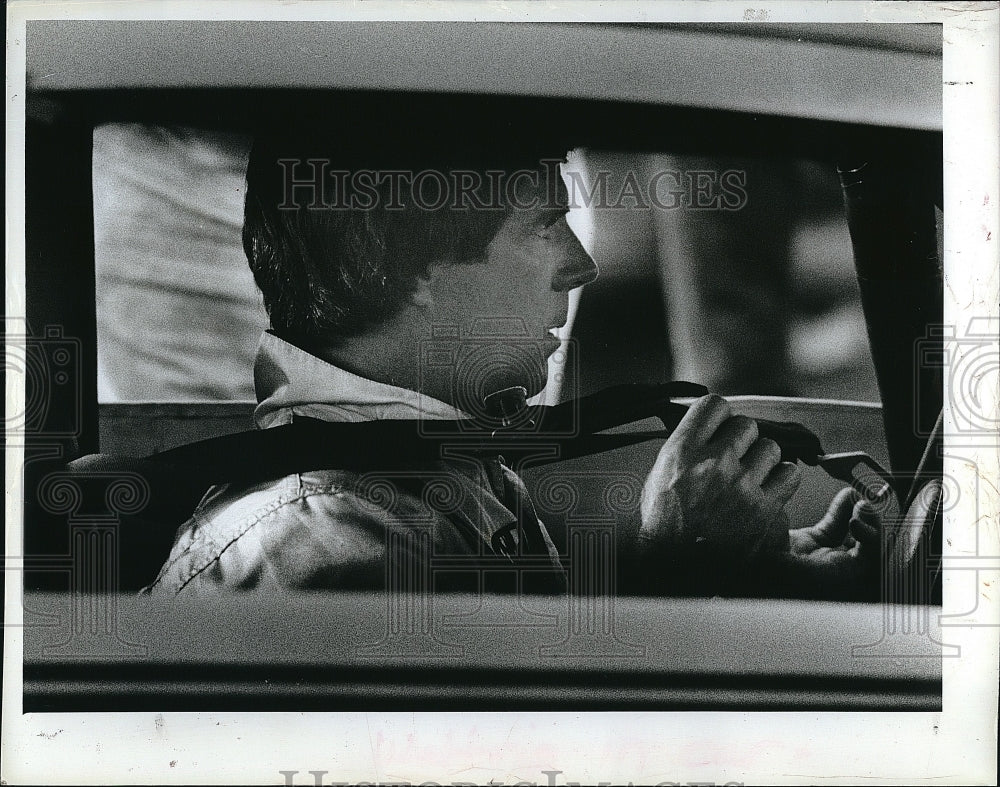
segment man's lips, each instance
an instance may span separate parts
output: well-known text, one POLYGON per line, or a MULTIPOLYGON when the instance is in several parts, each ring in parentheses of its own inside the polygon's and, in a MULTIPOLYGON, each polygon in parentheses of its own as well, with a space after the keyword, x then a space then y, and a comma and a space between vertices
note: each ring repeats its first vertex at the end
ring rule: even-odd
POLYGON ((547 328, 542 342, 546 356, 551 355, 556 352, 563 342, 559 335, 560 327, 547 328))

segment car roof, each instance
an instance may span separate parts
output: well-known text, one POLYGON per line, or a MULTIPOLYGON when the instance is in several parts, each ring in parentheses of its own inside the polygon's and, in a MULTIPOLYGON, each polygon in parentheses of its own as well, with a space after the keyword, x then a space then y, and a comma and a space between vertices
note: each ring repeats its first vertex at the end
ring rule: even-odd
POLYGON ((39 20, 28 22, 28 85, 38 91, 129 89, 244 88, 367 90, 545 97, 639 103, 933 131, 942 129, 941 25, 708 25, 416 22, 181 20, 133 21, 39 20))

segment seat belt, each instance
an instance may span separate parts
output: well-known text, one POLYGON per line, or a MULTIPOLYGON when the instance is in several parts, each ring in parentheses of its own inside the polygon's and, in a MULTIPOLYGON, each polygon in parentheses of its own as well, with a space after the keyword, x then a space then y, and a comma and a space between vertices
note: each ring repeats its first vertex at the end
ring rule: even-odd
MULTIPOLYGON (((194 474, 211 485, 232 482, 248 483, 311 470, 335 468, 355 471, 384 470, 415 467, 453 455, 481 456, 502 454, 514 463, 529 457, 536 466, 567 460, 670 436, 689 408, 671 399, 701 396, 708 392, 703 386, 682 382, 653 385, 621 385, 555 406, 524 407, 518 417, 502 411, 494 418, 448 421, 426 420, 385 420, 354 423, 332 423, 300 416, 289 424, 198 441, 146 457, 144 462, 185 475, 194 474), (665 429, 607 434, 601 432, 651 417, 659 418, 665 429)), ((818 437, 801 424, 757 419, 760 436, 774 439, 782 449, 782 461, 799 461, 815 466, 823 453, 818 437)))
MULTIPOLYGON (((298 417, 290 424, 199 441, 142 458, 90 455, 71 462, 62 470, 79 481, 86 507, 98 511, 107 504, 109 485, 124 477, 142 478, 149 494, 143 509, 122 516, 135 522, 119 529, 121 554, 160 556, 168 547, 177 527, 189 516, 210 486, 231 483, 257 483, 299 472, 326 469, 360 472, 426 468, 427 464, 456 456, 487 457, 502 454, 511 465, 531 456, 533 466, 567 460, 669 436, 689 408, 671 399, 703 396, 705 388, 688 383, 668 383, 660 385, 621 385, 556 406, 525 408, 500 396, 495 417, 478 421, 375 421, 359 423, 333 423, 298 417), (658 417, 666 429, 608 434, 603 431, 651 417, 658 417)), ((758 420, 759 435, 773 439, 781 446, 783 460, 816 464, 823 453, 818 437, 800 424, 758 420)), ((517 513, 533 552, 542 539, 534 513, 522 505, 517 513)), ((141 587, 149 579, 141 562, 121 566, 122 587, 141 587)))

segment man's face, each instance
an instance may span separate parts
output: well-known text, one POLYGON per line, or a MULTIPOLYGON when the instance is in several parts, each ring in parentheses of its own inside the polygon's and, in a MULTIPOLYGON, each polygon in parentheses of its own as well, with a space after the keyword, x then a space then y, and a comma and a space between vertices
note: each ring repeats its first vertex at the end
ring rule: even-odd
POLYGON ((524 192, 520 207, 514 208, 488 246, 485 263, 435 265, 431 270, 432 327, 457 326, 460 332, 453 382, 455 404, 468 410, 486 394, 512 386, 523 386, 531 397, 545 386, 548 359, 561 344, 553 332, 567 322, 570 290, 596 279, 598 269, 567 223, 566 188, 559 178, 556 199, 545 199, 544 190, 524 192))

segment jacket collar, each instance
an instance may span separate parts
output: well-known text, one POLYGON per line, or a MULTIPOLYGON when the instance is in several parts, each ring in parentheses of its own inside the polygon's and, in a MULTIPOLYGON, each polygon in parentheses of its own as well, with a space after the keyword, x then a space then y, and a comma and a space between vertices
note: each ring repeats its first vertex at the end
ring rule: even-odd
MULTIPOLYGON (((372 381, 341 369, 281 339, 268 331, 262 335, 255 363, 254 376, 258 403, 253 417, 260 429, 291 423, 295 415, 339 422, 356 422, 383 419, 429 419, 438 420, 468 418, 465 413, 445 403, 414 391, 372 381)), ((504 473, 495 459, 487 462, 450 461, 447 466, 460 483, 477 485, 460 493, 461 504, 453 513, 490 543, 496 531, 516 522, 517 516, 499 501, 496 490, 488 495, 478 494, 475 489, 496 489, 504 473)))
POLYGON ((448 420, 468 418, 463 412, 441 401, 414 391, 366 379, 339 368, 281 339, 269 331, 261 336, 254 368, 255 387, 258 404, 254 413, 255 422, 261 428, 290 423, 296 415, 328 421, 355 422, 374 420, 403 420, 407 419, 448 420))

